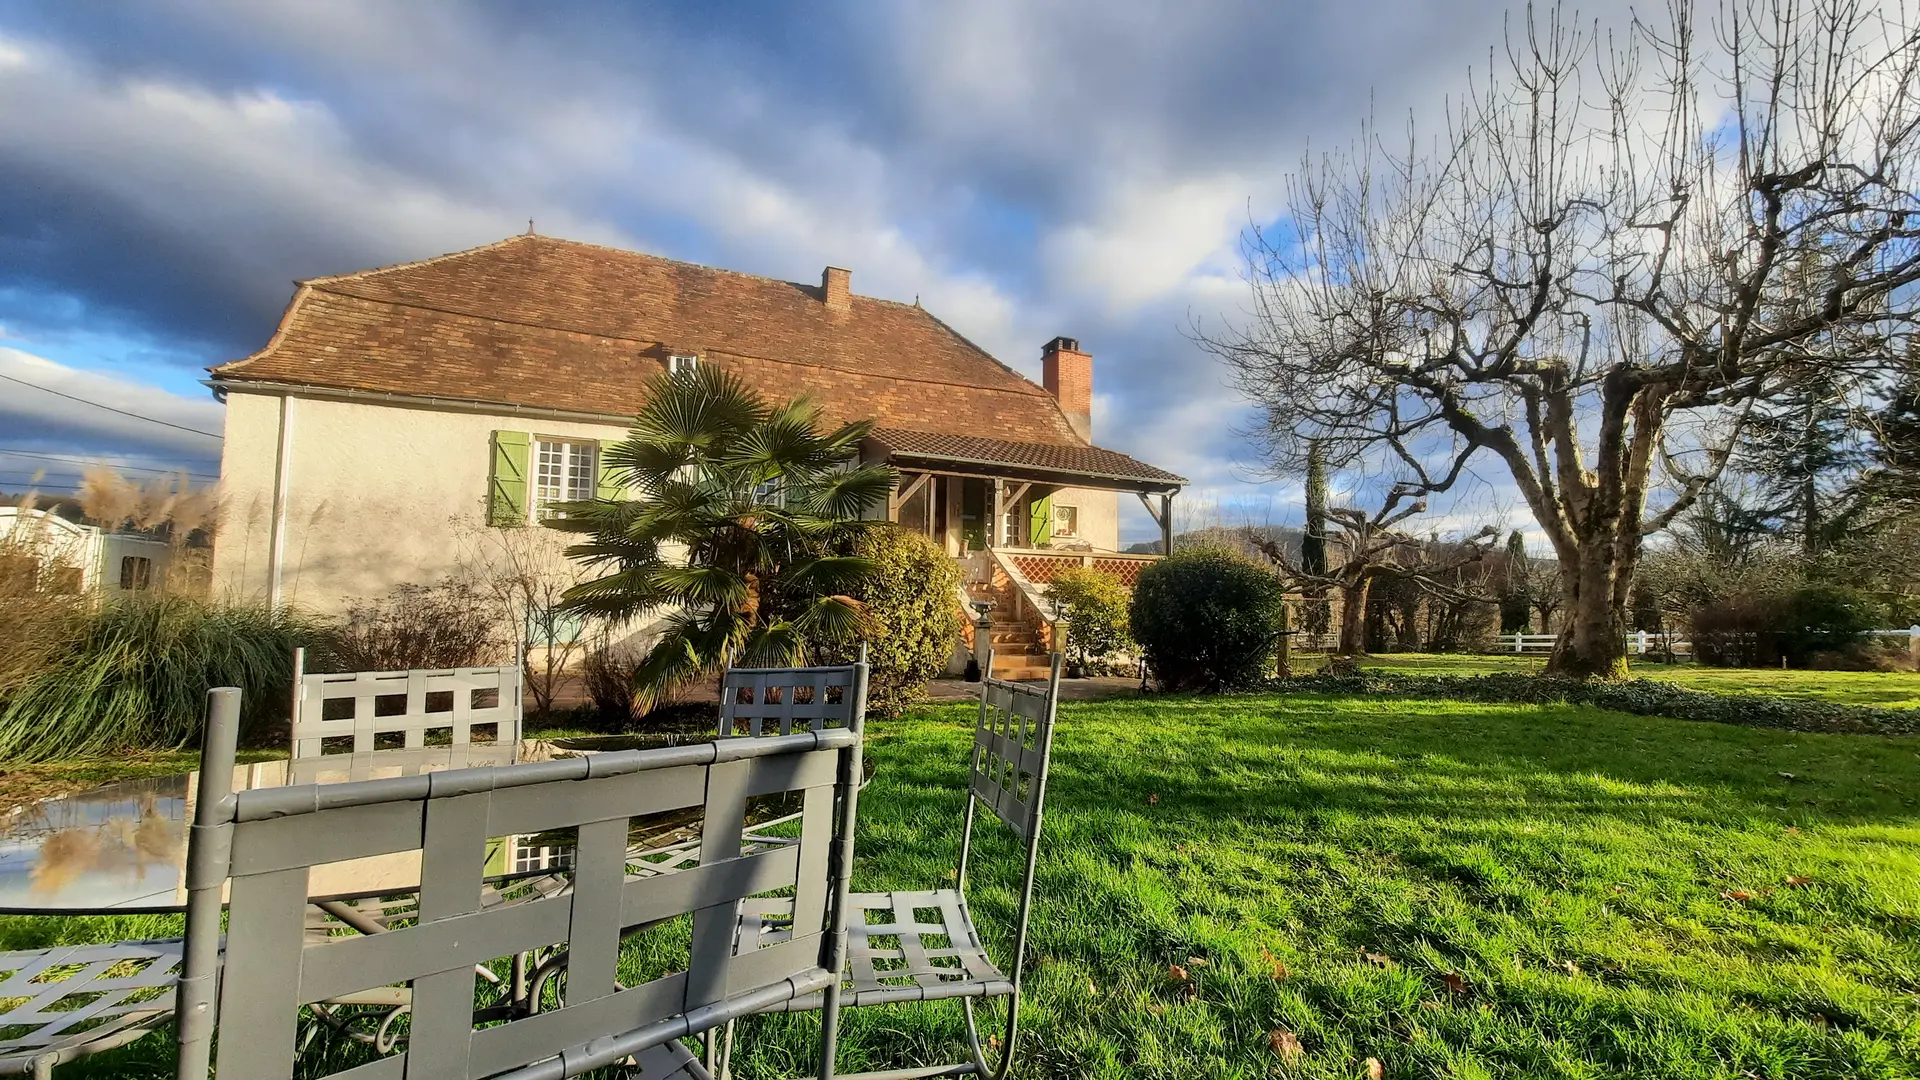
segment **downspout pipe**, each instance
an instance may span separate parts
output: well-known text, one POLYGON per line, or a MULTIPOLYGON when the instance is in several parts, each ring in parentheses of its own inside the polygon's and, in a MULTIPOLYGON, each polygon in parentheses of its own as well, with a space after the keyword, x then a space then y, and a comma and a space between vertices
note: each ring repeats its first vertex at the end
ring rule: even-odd
POLYGON ((284 557, 286 544, 294 413, 294 396, 284 393, 280 398, 278 437, 268 567, 268 601, 270 609, 277 610, 283 606, 284 557))

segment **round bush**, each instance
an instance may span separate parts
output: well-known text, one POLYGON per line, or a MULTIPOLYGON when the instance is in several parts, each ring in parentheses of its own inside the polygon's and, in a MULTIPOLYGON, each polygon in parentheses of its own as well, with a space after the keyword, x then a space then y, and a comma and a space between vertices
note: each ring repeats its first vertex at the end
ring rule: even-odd
POLYGON ((1252 687, 1262 682, 1282 624, 1283 589, 1279 580, 1266 570, 1233 553, 1217 550, 1179 552, 1144 569, 1135 588, 1131 609, 1131 630, 1158 682, 1165 689, 1218 690, 1252 687))
MULTIPOLYGON (((876 571, 848 593, 863 605, 871 625, 865 641, 869 649, 869 713, 896 718, 914 700, 927 682, 941 673, 953 651, 961 627, 957 596, 962 581, 959 566, 931 539, 893 525, 881 525, 862 531, 844 553, 872 559, 876 571)), ((819 663, 845 663, 857 656, 859 642, 842 645, 820 645, 813 650, 819 663)))
POLYGON ((1046 587, 1046 594, 1062 611, 1067 650, 1074 662, 1082 671, 1133 645, 1129 634, 1128 609, 1130 599, 1126 590, 1117 580, 1089 568, 1073 567, 1059 573, 1046 587))
POLYGON ((1843 586, 1816 583, 1803 586, 1792 593, 1784 606, 1780 636, 1780 650, 1794 666, 1805 666, 1813 654, 1841 650, 1859 641, 1864 631, 1875 628, 1885 616, 1885 607, 1860 591, 1843 586))

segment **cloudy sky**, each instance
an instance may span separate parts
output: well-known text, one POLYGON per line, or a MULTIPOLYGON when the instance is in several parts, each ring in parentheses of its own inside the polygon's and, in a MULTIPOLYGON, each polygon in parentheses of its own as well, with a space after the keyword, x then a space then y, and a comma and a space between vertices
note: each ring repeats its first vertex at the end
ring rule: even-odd
MULTIPOLYGON (((263 345, 298 279, 410 260, 497 240, 535 221, 540 232, 811 283, 825 263, 852 267, 855 292, 923 304, 1005 361, 1038 379, 1040 345, 1057 333, 1077 337, 1096 358, 1096 440, 1194 478, 1193 504, 1234 520, 1298 520, 1297 490, 1253 483, 1247 450, 1233 432, 1245 416, 1215 362, 1186 338, 1191 319, 1233 318, 1245 303, 1238 242, 1249 222, 1273 219, 1285 177, 1308 149, 1348 141, 1370 109, 1385 118, 1435 111, 1501 39, 1499 3, 1058 3, 988 0, 959 4, 503 4, 153 0, 134 6, 28 2, 0 6, 0 490, 70 486, 82 458, 217 474, 221 408, 198 383, 205 369, 263 345)), ((1152 529, 1139 513, 1126 523, 1132 539, 1152 529)))

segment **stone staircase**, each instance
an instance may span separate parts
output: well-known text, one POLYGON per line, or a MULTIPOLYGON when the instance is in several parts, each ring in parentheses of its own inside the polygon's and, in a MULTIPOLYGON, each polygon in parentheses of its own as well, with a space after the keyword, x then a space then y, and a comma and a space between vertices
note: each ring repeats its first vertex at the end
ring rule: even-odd
POLYGON ((1027 614, 1011 583, 1001 580, 991 586, 981 583, 968 584, 967 591, 972 599, 990 601, 993 605, 989 641, 994 653, 991 676, 1005 680, 1040 680, 1049 677, 1051 660, 1040 638, 1039 628, 1015 613, 1027 614))

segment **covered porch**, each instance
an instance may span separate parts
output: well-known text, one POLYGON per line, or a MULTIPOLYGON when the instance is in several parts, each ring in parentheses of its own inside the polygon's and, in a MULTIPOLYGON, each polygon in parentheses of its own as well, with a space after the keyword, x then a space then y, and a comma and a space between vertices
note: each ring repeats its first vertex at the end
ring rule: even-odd
POLYGON ((964 594, 955 598, 966 621, 967 650, 980 657, 991 644, 995 677, 1044 678, 1047 654, 1060 646, 1053 607, 1045 596, 1045 585, 1068 567, 1083 567, 1111 576, 1129 589, 1158 554, 1129 554, 1119 551, 1119 510, 1122 500, 1138 499, 1160 530, 1159 552, 1171 548, 1173 502, 1186 480, 1111 450, 882 429, 874 433, 873 457, 897 467, 902 477, 887 506, 887 519, 930 537, 962 565, 965 575, 964 594))

